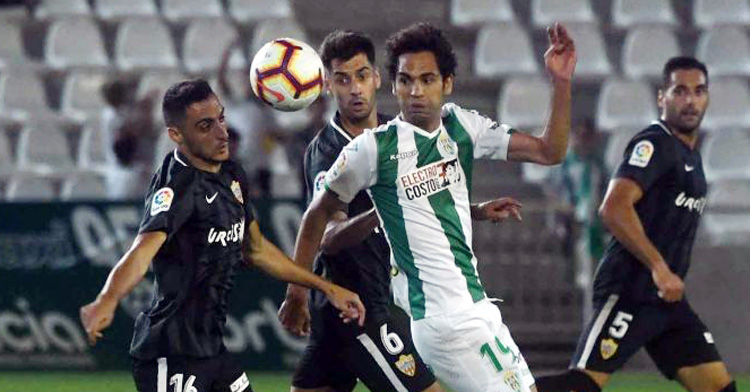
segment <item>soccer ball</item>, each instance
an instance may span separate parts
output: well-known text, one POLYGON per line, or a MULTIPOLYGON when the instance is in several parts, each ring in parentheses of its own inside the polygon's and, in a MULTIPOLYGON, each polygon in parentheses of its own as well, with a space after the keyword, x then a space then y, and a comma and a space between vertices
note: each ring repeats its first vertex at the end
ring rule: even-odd
POLYGON ((301 41, 289 38, 279 38, 266 43, 256 54, 252 61, 250 71, 250 78, 252 89, 256 96, 276 109, 283 111, 295 111, 303 109, 310 105, 319 95, 322 89, 323 75, 323 64, 317 53, 313 48, 301 41))

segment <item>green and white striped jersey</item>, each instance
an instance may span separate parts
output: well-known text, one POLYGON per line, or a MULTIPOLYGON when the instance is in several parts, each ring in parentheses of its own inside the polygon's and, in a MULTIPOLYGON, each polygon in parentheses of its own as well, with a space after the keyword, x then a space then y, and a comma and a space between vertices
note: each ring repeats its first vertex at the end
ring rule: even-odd
POLYGON ((398 117, 375 129, 367 130, 346 146, 326 175, 326 187, 347 204, 361 189, 368 189, 387 235, 391 248, 391 263, 394 268, 392 284, 396 304, 403 308, 415 320, 468 308, 486 296, 477 272, 477 261, 472 249, 472 225, 470 213, 470 196, 473 162, 474 158, 506 159, 512 128, 497 123, 473 111, 464 110, 453 103, 443 105, 441 126, 437 130, 430 133, 402 120, 398 117))

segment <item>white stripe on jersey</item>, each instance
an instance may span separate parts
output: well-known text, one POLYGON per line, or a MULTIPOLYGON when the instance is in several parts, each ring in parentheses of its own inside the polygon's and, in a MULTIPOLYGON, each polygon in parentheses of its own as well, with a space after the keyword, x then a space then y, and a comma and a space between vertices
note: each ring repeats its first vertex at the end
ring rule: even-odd
POLYGON ((157 392, 167 392, 167 380, 168 374, 167 359, 166 357, 162 357, 157 359, 157 392))

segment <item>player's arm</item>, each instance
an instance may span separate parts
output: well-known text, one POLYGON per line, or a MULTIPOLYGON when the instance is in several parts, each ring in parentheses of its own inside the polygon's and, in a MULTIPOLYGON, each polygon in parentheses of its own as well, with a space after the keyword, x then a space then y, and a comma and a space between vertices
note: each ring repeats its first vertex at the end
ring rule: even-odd
POLYGON ((379 224, 379 220, 374 208, 349 219, 345 212, 340 210, 333 213, 330 221, 327 226, 323 235, 320 248, 323 253, 331 255, 335 254, 346 248, 353 246, 360 243, 366 239, 379 224))
POLYGON ((102 290, 94 301, 80 308, 80 318, 88 336, 89 343, 93 345, 103 336, 101 331, 109 326, 113 319, 115 310, 120 300, 131 291, 133 287, 139 283, 147 272, 152 260, 167 238, 167 233, 161 231, 147 232, 138 235, 130 249, 119 261, 111 271, 102 290))
POLYGON ((576 55, 574 42, 563 26, 558 24, 548 28, 548 34, 550 45, 544 56, 546 68, 550 76, 552 86, 551 111, 542 137, 536 137, 520 132, 516 132, 511 136, 508 148, 508 160, 530 162, 546 165, 559 164, 564 159, 567 149, 571 118, 571 83, 576 62, 576 55))
POLYGON ((277 279, 311 288, 317 289, 326 294, 332 304, 340 310, 345 321, 357 320, 360 325, 364 324, 365 310, 357 294, 325 280, 293 262, 277 247, 265 238, 260 231, 257 221, 252 221, 248 226, 246 237, 243 243, 245 261, 277 279))
POLYGON ((643 195, 641 187, 633 180, 626 178, 614 178, 610 183, 599 212, 603 222, 619 242, 642 263, 652 271, 652 277, 659 291, 659 295, 665 300, 670 302, 680 300, 683 294, 684 284, 680 278, 672 272, 655 246, 648 238, 642 223, 635 209, 635 205, 643 195))
POLYGON ((521 221, 522 219, 520 212, 522 205, 521 203, 514 199, 509 197, 503 197, 476 204, 471 204, 470 208, 472 220, 483 221, 488 220, 494 223, 497 223, 506 219, 512 215, 517 221, 521 221))

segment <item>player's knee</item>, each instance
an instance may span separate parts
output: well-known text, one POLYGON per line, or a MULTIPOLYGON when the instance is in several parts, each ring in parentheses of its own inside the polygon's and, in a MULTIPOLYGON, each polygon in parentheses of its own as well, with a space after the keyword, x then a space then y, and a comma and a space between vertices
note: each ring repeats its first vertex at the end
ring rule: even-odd
POLYGON ((717 391, 719 392, 737 392, 736 385, 735 381, 733 381, 721 389, 717 391))
POLYGON ((574 369, 570 369, 564 373, 556 375, 537 378, 536 385, 538 392, 567 392, 573 390, 580 392, 601 392, 601 388, 596 381, 584 372, 574 369))

